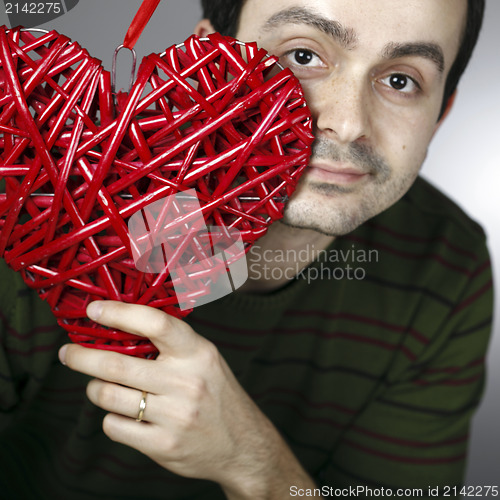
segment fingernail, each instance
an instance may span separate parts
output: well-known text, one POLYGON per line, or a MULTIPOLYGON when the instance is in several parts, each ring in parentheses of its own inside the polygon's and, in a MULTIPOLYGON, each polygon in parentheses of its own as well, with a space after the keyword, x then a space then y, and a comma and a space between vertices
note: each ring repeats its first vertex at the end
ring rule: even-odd
POLYGON ((63 345, 60 349, 58 354, 60 362, 64 365, 66 365, 66 360, 65 362, 66 355, 67 345, 63 345))
POLYGON ((95 301, 90 303, 87 307, 87 314, 90 319, 97 321, 101 315, 102 310, 103 306, 101 301, 95 301))

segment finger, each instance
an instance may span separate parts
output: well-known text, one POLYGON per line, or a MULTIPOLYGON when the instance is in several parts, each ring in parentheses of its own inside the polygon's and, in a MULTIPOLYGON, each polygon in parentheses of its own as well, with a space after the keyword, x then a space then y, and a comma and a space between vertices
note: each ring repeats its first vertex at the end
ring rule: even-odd
MULTIPOLYGON (((108 413, 103 420, 103 431, 112 440, 136 449, 142 453, 149 456, 153 451, 154 446, 158 444, 158 439, 159 428, 156 424, 148 422, 137 422, 133 419, 118 414, 108 413)), ((171 436, 166 435, 162 431, 161 440, 161 445, 163 452, 173 448, 173 444, 176 440, 171 436)))
POLYGON ((74 344, 66 344, 59 350, 59 357, 62 363, 66 365, 71 369, 102 380, 155 393, 160 392, 163 381, 158 379, 155 368, 155 361, 138 358, 110 351, 89 348, 74 344))
POLYGON ((122 415, 127 417, 136 419, 141 417, 141 421, 146 421, 151 422, 155 421, 154 409, 156 405, 154 403, 155 395, 147 392, 107 382, 97 379, 93 379, 87 386, 87 396, 92 403, 106 411, 122 415), (143 408, 142 416, 140 415, 141 403, 143 408))
POLYGON ((103 325, 141 336, 149 338, 158 349, 162 352, 180 355, 180 356, 190 354, 203 339, 193 331, 191 327, 181 320, 167 314, 162 311, 148 306, 112 301, 96 301, 89 304, 87 311, 89 318, 103 325))

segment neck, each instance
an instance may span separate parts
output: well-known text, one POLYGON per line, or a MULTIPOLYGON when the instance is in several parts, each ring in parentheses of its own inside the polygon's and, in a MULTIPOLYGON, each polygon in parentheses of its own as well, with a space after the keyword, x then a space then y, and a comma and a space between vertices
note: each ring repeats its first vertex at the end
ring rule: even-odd
POLYGON ((311 264, 318 253, 328 247, 335 238, 310 229, 300 229, 287 226, 279 221, 271 225, 267 233, 252 247, 247 256, 249 278, 240 290, 247 292, 268 292, 278 289, 290 281, 302 270, 311 264))

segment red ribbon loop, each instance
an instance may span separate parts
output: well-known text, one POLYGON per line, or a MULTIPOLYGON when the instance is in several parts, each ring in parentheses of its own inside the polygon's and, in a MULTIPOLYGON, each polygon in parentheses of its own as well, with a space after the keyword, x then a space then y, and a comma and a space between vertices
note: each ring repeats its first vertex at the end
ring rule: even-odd
POLYGON ((161 0, 143 0, 143 1, 130 26, 124 38, 123 46, 132 50, 144 29, 157 7, 161 0))

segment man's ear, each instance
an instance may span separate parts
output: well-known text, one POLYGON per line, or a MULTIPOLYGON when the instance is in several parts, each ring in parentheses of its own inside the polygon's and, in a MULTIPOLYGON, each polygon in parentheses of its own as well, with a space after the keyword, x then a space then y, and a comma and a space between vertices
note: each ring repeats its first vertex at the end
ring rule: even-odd
POLYGON ((208 34, 216 32, 213 26, 209 20, 205 18, 200 21, 196 26, 193 32, 195 34, 202 38, 207 36, 208 34))
POLYGON ((455 101, 455 99, 457 95, 457 90, 455 90, 452 95, 448 98, 445 109, 442 114, 434 129, 434 133, 437 133, 436 132, 442 124, 450 112, 452 108, 455 101))

